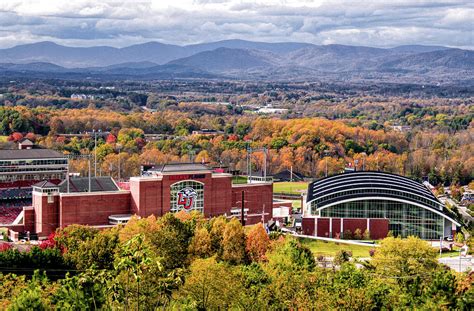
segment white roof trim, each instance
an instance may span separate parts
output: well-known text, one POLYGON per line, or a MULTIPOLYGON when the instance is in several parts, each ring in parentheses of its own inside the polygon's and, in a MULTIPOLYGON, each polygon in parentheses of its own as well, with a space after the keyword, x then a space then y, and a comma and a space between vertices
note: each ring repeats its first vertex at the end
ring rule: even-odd
MULTIPOLYGON (((309 201, 306 203, 309 203, 318 199, 320 199, 328 196, 331 195, 348 191, 359 190, 369 189, 386 190, 391 190, 399 192, 404 193, 415 195, 414 193, 396 189, 385 188, 373 187, 352 187, 352 188, 331 192, 323 196, 320 196, 309 201)), ((428 200, 433 202, 438 205, 443 206, 443 204, 438 201, 435 201, 430 198, 426 197, 422 195, 417 195, 420 197, 425 198, 428 200)))
POLYGON ((417 206, 425 209, 435 213, 447 219, 458 226, 462 226, 460 224, 448 216, 441 212, 424 205, 418 203, 400 199, 385 197, 379 197, 373 196, 375 197, 363 197, 347 199, 336 202, 331 203, 322 207, 316 209, 319 211, 333 206, 339 204, 351 202, 367 200, 382 200, 399 202, 417 206))

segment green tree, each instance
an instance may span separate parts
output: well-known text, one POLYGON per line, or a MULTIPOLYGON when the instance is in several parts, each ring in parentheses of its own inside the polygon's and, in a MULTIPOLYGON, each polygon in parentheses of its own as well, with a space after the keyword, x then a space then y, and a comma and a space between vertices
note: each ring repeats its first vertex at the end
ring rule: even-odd
POLYGON ((98 146, 96 150, 97 155, 97 159, 98 161, 102 161, 107 155, 114 153, 114 148, 109 144, 102 144, 98 146))
POLYGON ((389 237, 381 241, 380 245, 370 263, 375 267, 375 272, 382 277, 386 277, 396 279, 399 285, 410 291, 409 285, 418 286, 420 278, 429 279, 433 272, 438 266, 437 255, 437 251, 425 241, 415 237, 409 237, 405 239, 389 237))
POLYGON ((239 304, 241 300, 239 297, 244 291, 237 277, 233 271, 233 268, 221 263, 216 262, 215 257, 205 259, 198 259, 193 262, 190 267, 190 273, 183 286, 178 293, 181 298, 191 300, 196 308, 200 310, 224 310, 236 308, 243 308, 239 304))
POLYGON ((11 304, 7 309, 9 311, 15 311, 32 310, 36 311, 49 310, 48 304, 42 296, 40 290, 36 288, 28 288, 20 293, 17 297, 15 297, 11 304))
POLYGON ((456 279, 452 272, 451 272, 449 268, 439 268, 435 273, 434 271, 431 281, 426 283, 426 286, 423 295, 423 299, 427 308, 431 309, 455 309, 457 301, 456 288, 456 279))
POLYGON ((76 265, 83 261, 83 254, 79 251, 82 244, 94 238, 98 233, 98 229, 89 226, 77 225, 70 225, 63 229, 58 229, 56 233, 55 239, 58 245, 64 252, 63 256, 66 262, 76 265))
POLYGON ((109 297, 107 293, 108 290, 107 281, 112 278, 111 274, 106 270, 87 270, 75 276, 68 276, 64 279, 59 281, 59 287, 52 297, 52 303, 55 305, 56 309, 63 310, 95 310, 103 308, 106 309, 109 297))
POLYGON ((268 260, 268 267, 275 270, 284 271, 296 271, 300 270, 313 271, 316 265, 314 257, 311 251, 300 243, 293 237, 286 237, 285 239, 276 242, 273 246, 273 250, 267 254, 268 260))
POLYGON ((224 231, 226 227, 227 221, 227 220, 224 216, 220 216, 212 219, 210 224, 211 228, 210 233, 212 248, 213 253, 219 254, 218 255, 218 257, 222 255, 222 243, 224 231))
POLYGON ((243 264, 246 260, 246 237, 242 226, 240 222, 234 217, 230 222, 227 223, 225 229, 223 233, 222 248, 222 254, 221 259, 231 264, 243 264))
POLYGON ((158 257, 162 257, 164 269, 173 269, 182 267, 187 265, 188 255, 188 247, 193 235, 193 233, 190 227, 175 217, 174 213, 169 213, 158 219, 158 230, 150 236, 151 240, 151 244, 158 257))
POLYGON ((86 269, 92 267, 99 269, 113 269, 114 255, 119 244, 118 230, 116 228, 98 233, 94 238, 85 240, 79 247, 77 252, 80 257, 75 259, 77 269, 86 269))

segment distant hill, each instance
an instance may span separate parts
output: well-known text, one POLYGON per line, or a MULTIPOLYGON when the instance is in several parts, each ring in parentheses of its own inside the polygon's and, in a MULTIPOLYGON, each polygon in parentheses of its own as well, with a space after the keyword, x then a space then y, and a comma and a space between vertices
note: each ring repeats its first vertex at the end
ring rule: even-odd
POLYGON ((212 72, 225 72, 231 70, 245 70, 258 67, 272 67, 272 56, 269 52, 265 53, 261 51, 240 49, 218 48, 218 49, 210 51, 201 52, 191 56, 170 62, 170 64, 178 64, 212 72))
POLYGON ((376 48, 360 46, 332 45, 316 45, 304 43, 270 43, 239 40, 226 40, 215 42, 183 46, 151 42, 120 48, 102 46, 82 48, 62 46, 51 42, 42 42, 18 46, 7 49, 0 49, 0 74, 8 73, 18 75, 27 72, 34 72, 41 76, 50 76, 54 73, 63 76, 71 75, 75 77, 87 76, 107 78, 122 78, 131 77, 145 79, 200 78, 219 78, 259 80, 327 80, 358 81, 362 80, 395 82, 446 83, 463 80, 474 81, 474 51, 435 46, 408 45, 391 48, 376 48))
POLYGON ((68 47, 56 44, 52 42, 41 42, 30 44, 21 45, 6 49, 0 49, 0 60, 5 63, 20 63, 47 62, 66 67, 99 67, 124 63, 139 62, 152 62, 158 64, 164 64, 173 60, 193 55, 200 52, 214 50, 219 48, 246 49, 262 50, 277 53, 285 53, 312 45, 304 43, 270 43, 256 42, 241 40, 225 40, 216 42, 184 46, 173 45, 156 42, 150 42, 122 48, 117 48, 104 46, 90 47, 68 47))

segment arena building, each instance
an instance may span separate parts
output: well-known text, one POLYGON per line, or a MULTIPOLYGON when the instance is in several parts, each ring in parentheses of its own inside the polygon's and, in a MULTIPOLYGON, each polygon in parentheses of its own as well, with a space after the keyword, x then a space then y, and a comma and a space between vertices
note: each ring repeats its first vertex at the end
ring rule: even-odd
POLYGON ((45 180, 56 184, 67 177, 68 161, 67 157, 56 151, 35 146, 29 139, 22 139, 18 144, 18 149, 4 150, 0 150, 0 224, 5 223, 11 223, 15 221, 21 212, 24 206, 30 206, 32 198, 32 185, 40 181, 45 180))
POLYGON ((203 213, 208 218, 222 215, 241 218, 243 209, 245 224, 254 224, 262 221, 267 222, 272 218, 272 200, 273 192, 272 183, 232 184, 232 174, 217 172, 203 164, 193 163, 178 163, 155 167, 143 172, 141 176, 131 178, 126 190, 119 187, 111 177, 87 178, 83 177, 66 179, 58 185, 45 181, 33 185, 33 198, 31 207, 25 207, 15 223, 7 226, 10 230, 11 239, 15 240, 20 232, 31 232, 42 238, 46 237, 57 228, 63 228, 72 224, 78 224, 102 227, 123 223, 133 215, 147 217, 151 215, 160 216, 170 212, 189 211, 196 210, 203 213))
POLYGON ((345 233, 353 234, 357 228, 362 232, 368 230, 373 240, 385 237, 389 231, 395 236, 417 236, 423 239, 437 240, 453 235, 453 231, 460 225, 452 219, 446 208, 429 189, 422 184, 408 178, 397 175, 375 171, 359 171, 344 173, 324 178, 309 184, 305 210, 303 217, 303 232, 308 235, 343 238, 345 233))

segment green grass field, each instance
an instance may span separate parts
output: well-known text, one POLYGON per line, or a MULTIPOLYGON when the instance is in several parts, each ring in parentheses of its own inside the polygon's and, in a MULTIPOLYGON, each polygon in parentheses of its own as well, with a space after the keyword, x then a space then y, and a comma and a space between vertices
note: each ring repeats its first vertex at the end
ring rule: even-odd
POLYGON ((232 181, 233 184, 243 184, 247 183, 247 177, 245 176, 233 176, 232 181))
POLYGON ((351 251, 354 257, 369 257, 369 250, 376 247, 370 245, 366 246, 353 245, 347 244, 343 244, 341 243, 337 244, 333 242, 329 242, 303 238, 299 238, 300 242, 311 250, 316 257, 320 255, 332 257, 339 251, 342 250, 351 251))
POLYGON ((292 203, 292 207, 295 208, 299 208, 297 209, 301 208, 301 200, 293 200, 292 203))
POLYGON ((4 136, 0 135, 0 142, 7 142, 8 136, 4 136))
POLYGON ((273 191, 277 193, 283 193, 300 194, 301 192, 302 191, 307 189, 308 183, 304 182, 278 182, 273 184, 273 191))

